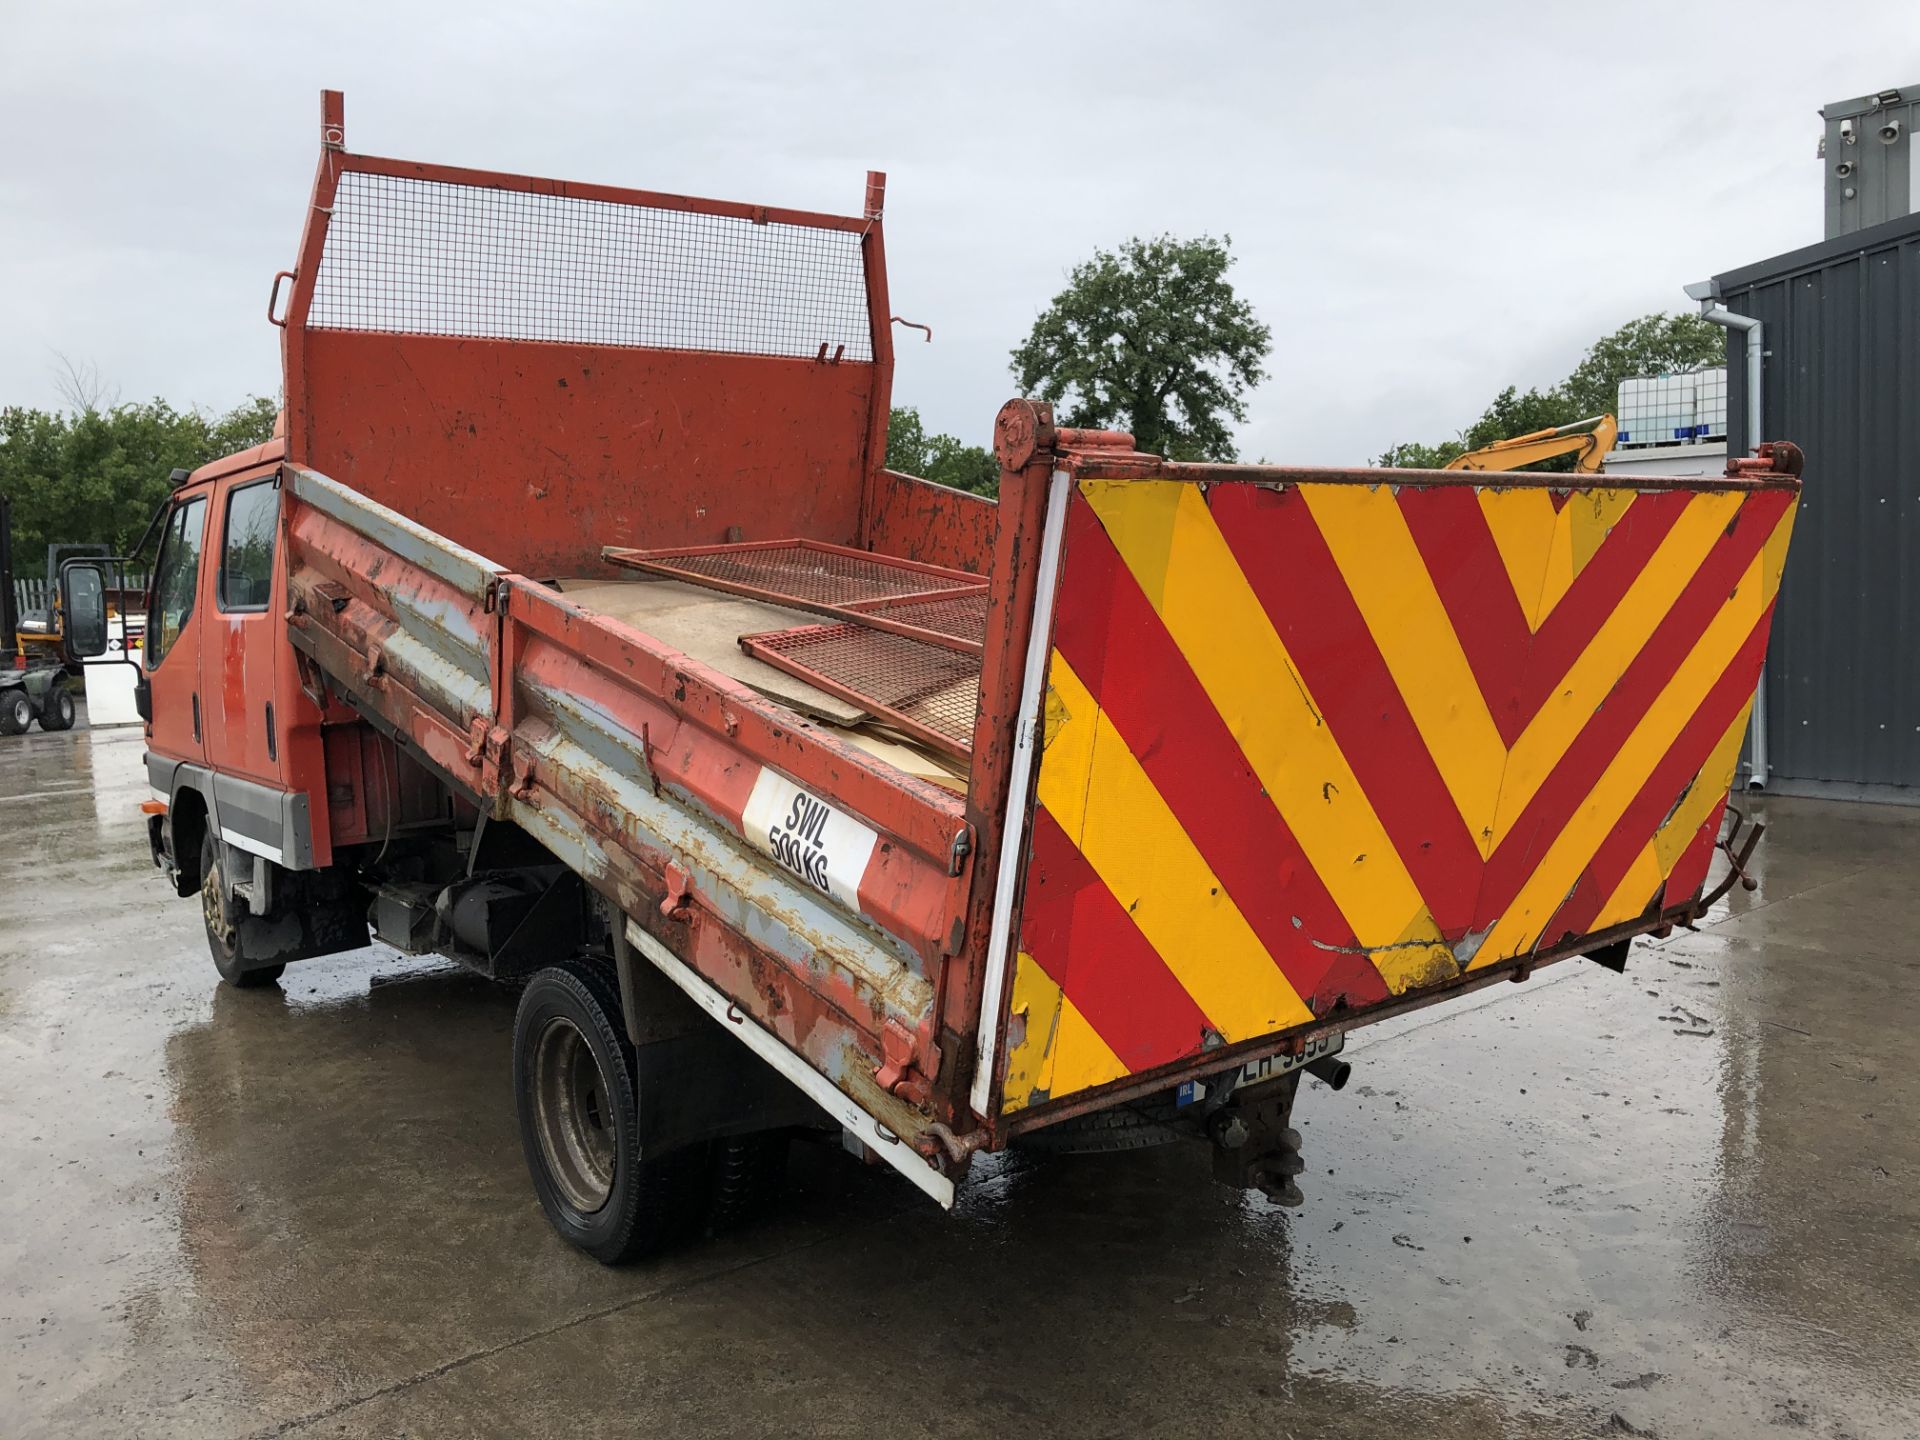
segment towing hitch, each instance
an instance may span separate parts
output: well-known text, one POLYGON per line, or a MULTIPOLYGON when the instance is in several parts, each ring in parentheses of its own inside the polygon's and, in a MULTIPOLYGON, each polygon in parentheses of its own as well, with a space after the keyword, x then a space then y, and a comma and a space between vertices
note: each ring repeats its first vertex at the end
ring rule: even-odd
POLYGON ((1208 1133, 1213 1145, 1213 1174, 1216 1181, 1238 1188, 1259 1190, 1277 1204, 1291 1208, 1304 1204, 1304 1197, 1294 1179, 1304 1171, 1300 1133, 1290 1125, 1291 1112, 1301 1076, 1298 1070, 1273 1082, 1238 1092, 1209 1119, 1208 1133))

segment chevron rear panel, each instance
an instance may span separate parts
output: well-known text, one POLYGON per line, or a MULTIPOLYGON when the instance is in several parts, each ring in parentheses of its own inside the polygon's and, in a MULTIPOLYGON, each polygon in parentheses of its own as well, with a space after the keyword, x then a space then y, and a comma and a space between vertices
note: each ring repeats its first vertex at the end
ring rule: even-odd
POLYGON ((1542 485, 1199 484, 1167 480, 1080 480, 1071 495, 1045 703, 1044 738, 1012 989, 1004 1111, 1024 1109, 1330 1014, 1367 1006, 1678 903, 1699 891, 1734 773, 1798 495, 1788 487, 1551 490, 1542 485))

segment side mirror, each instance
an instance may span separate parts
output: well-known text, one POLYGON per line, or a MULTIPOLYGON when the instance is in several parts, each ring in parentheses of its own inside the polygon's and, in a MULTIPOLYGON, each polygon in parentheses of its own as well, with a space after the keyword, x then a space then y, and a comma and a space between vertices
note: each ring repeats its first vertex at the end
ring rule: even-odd
POLYGON ((107 654, 109 644, 105 566, 89 560, 70 560, 61 565, 60 592, 63 621, 63 650, 68 661, 79 661, 107 654))

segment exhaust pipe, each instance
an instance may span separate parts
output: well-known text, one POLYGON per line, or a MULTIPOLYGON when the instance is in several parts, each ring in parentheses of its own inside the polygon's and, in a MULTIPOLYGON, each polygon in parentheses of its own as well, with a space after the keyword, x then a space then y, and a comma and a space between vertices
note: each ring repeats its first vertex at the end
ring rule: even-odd
POLYGON ((1306 1073, 1321 1081, 1336 1092, 1342 1090, 1348 1082, 1351 1074, 1351 1064, 1337 1056, 1326 1056, 1309 1063, 1305 1068, 1306 1073))

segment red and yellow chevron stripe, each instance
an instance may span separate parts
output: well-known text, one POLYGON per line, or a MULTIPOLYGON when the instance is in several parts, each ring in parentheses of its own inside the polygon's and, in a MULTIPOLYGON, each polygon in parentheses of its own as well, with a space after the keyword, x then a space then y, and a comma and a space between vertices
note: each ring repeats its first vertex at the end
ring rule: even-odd
POLYGON ((1677 903, 1700 889, 1738 755, 1790 534, 1796 491, 1735 483, 1707 488, 1554 490, 1535 478, 1501 483, 1210 485, 1168 480, 1080 480, 1070 498, 1017 958, 1003 1108, 1015 1111, 1329 1014, 1354 1010, 1677 903))

